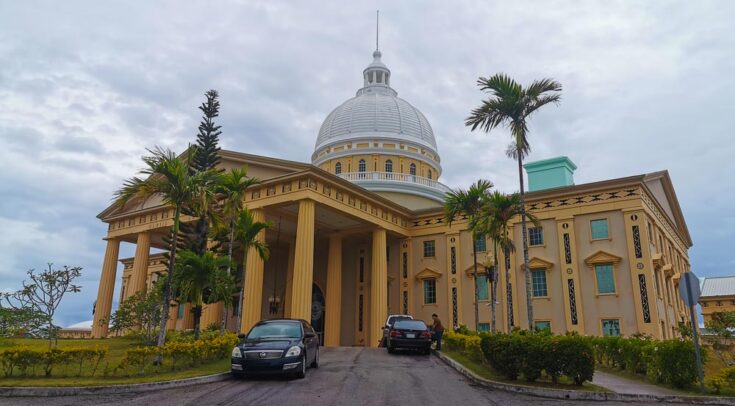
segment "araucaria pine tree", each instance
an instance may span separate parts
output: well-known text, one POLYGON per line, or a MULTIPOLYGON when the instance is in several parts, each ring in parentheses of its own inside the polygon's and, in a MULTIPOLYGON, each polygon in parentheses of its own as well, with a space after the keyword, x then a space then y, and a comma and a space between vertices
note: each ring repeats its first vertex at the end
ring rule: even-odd
POLYGON ((218 145, 221 126, 215 124, 214 119, 219 116, 219 112, 220 104, 218 98, 219 96, 216 90, 211 89, 205 93, 206 100, 199 108, 203 114, 202 120, 198 128, 197 140, 196 147, 198 150, 193 162, 190 164, 193 170, 200 172, 215 168, 220 160, 218 153, 220 149, 218 145))
MULTIPOLYGON (((220 103, 218 99, 219 95, 216 90, 211 89, 205 93, 206 99, 199 108, 203 112, 202 120, 199 125, 196 143, 194 147, 196 151, 194 158, 189 164, 191 174, 199 173, 215 169, 220 160, 218 153, 220 149, 218 145, 221 132, 221 126, 215 124, 214 120, 219 114, 220 103)), ((196 197, 183 212, 199 219, 193 225, 187 224, 182 224, 182 231, 187 241, 184 246, 202 256, 206 251, 210 223, 214 214, 216 199, 214 192, 215 184, 201 189, 201 195, 196 197)))

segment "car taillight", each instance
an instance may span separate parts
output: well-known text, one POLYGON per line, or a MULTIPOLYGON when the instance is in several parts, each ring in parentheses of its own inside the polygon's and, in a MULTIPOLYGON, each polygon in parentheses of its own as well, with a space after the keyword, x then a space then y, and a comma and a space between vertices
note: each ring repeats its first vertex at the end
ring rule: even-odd
POLYGON ((422 332, 421 335, 422 338, 432 338, 432 333, 428 331, 424 331, 426 332, 422 332))
POLYGON ((390 333, 390 337, 400 337, 401 335, 401 333, 399 331, 393 330, 390 333))

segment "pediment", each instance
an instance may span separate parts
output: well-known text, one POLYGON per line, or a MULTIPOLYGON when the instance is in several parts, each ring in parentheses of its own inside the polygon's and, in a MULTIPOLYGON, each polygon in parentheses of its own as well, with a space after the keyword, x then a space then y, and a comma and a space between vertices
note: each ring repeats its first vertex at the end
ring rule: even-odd
MULTIPOLYGON (((469 277, 473 277, 473 275, 475 271, 474 265, 471 265, 463 271, 469 277)), ((486 265, 485 265, 481 263, 477 263, 477 270, 478 274, 483 273, 484 275, 486 265)))
MULTIPOLYGON (((532 269, 543 269, 550 270, 554 265, 554 263, 543 259, 538 257, 532 257, 529 261, 529 268, 532 269)), ((520 269, 524 269, 524 265, 522 262, 520 265, 520 269)))
POLYGON ((430 268, 426 268, 420 272, 414 277, 419 280, 430 279, 437 279, 441 277, 442 273, 436 270, 430 268))
POLYGON ((600 250, 585 259, 584 261, 588 266, 592 266, 596 264, 607 263, 615 263, 620 262, 622 258, 608 252, 600 250))

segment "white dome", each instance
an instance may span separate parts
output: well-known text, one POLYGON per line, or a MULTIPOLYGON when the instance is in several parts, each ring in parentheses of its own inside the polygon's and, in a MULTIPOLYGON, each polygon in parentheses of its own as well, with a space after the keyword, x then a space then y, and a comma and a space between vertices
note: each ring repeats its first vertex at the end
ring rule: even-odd
POLYGON ((396 91, 390 87, 390 70, 382 63, 380 50, 373 53, 374 61, 363 71, 364 87, 358 90, 356 96, 346 101, 332 111, 323 122, 315 146, 315 153, 330 145, 348 140, 369 139, 374 140, 389 139, 395 141, 412 143, 431 152, 437 165, 439 161, 434 133, 426 117, 416 108, 406 101, 398 97, 396 91))
POLYGON ((436 152, 437 148, 432 128, 423 114, 408 102, 398 97, 391 88, 361 89, 357 96, 346 101, 331 112, 322 124, 316 143, 316 150, 333 141, 342 141, 346 138, 357 138, 361 135, 391 136, 416 142, 436 152))

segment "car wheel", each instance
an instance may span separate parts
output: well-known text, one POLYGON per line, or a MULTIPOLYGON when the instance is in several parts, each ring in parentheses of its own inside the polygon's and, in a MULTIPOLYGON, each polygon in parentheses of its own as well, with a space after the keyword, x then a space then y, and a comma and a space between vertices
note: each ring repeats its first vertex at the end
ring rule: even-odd
POLYGON ((310 368, 315 368, 315 369, 319 367, 319 354, 320 352, 318 348, 317 347, 315 354, 315 356, 314 361, 310 364, 310 368))
POLYGON ((296 378, 301 379, 305 378, 306 374, 306 362, 307 360, 305 352, 301 359, 299 371, 295 373, 296 378))
POLYGON ((393 347, 389 346, 387 348, 388 353, 392 354, 396 351, 395 350, 393 347))

